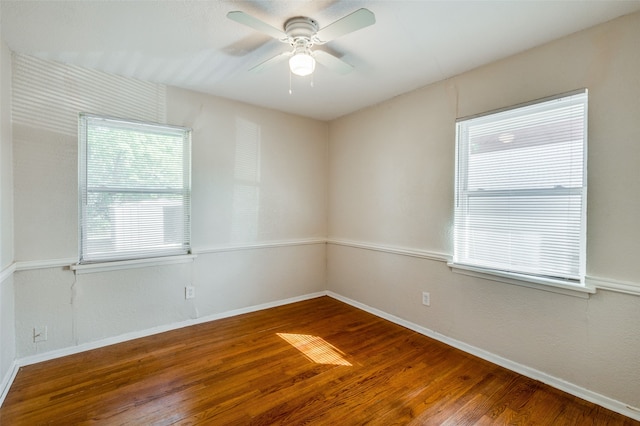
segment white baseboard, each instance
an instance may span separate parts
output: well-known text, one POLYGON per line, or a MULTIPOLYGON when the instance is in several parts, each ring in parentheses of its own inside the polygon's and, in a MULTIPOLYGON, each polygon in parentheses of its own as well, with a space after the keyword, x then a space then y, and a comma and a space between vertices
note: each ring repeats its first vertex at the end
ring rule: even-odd
POLYGON ((575 396, 626 416, 640 421, 640 409, 610 398, 534 369, 457 340, 446 336, 424 327, 335 293, 327 290, 327 295, 338 300, 404 327, 446 344, 505 368, 546 384, 575 396))
POLYGON ((1 407, 17 374, 19 367, 17 361, 13 361, 11 366, 5 375, 0 383, 0 407, 1 407))
POLYGON ((99 348, 161 333, 207 322, 275 307, 315 298, 327 295, 327 291, 321 291, 304 295, 251 306, 202 317, 150 328, 143 330, 131 332, 91 342, 84 343, 74 346, 46 352, 18 359, 17 362, 18 366, 24 366, 46 361, 99 348))

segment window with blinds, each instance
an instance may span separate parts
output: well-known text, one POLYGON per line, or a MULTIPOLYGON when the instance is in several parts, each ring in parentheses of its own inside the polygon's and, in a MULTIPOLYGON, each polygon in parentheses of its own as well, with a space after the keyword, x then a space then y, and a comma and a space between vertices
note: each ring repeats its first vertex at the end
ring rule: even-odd
POLYGON ((457 122, 457 139, 453 265, 476 268, 483 272, 496 273, 543 283, 558 283, 584 286, 585 271, 586 207, 587 91, 581 91, 469 119, 462 119, 457 122))
POLYGON ((80 263, 102 262, 188 254, 190 250, 191 168, 191 130, 184 128, 81 114, 79 128, 80 263))

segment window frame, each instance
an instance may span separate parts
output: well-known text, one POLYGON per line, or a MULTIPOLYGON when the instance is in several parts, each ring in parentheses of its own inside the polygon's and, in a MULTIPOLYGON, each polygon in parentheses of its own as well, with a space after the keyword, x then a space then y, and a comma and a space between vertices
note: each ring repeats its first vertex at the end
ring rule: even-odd
POLYGON ((579 292, 592 293, 596 291, 586 283, 586 239, 587 173, 588 109, 588 92, 586 88, 577 90, 517 105, 463 118, 456 120, 456 142, 455 165, 453 237, 453 255, 449 265, 456 272, 509 283, 544 289, 554 287, 564 293, 571 294, 575 289, 579 292), (461 152, 463 144, 468 149, 468 140, 462 143, 462 138, 467 137, 464 133, 463 124, 478 119, 485 119, 492 116, 496 116, 496 122, 502 117, 511 113, 518 114, 517 110, 529 107, 545 106, 544 104, 567 99, 578 95, 583 95, 584 112, 582 171, 582 186, 578 188, 573 187, 524 189, 508 189, 471 192, 467 188, 469 172, 469 157, 461 152), (461 203, 463 199, 492 196, 497 197, 512 197, 516 194, 526 197, 545 195, 579 195, 581 200, 579 245, 577 254, 579 271, 576 277, 560 277, 534 273, 529 271, 501 269, 467 261, 468 257, 461 256, 457 249, 460 242, 458 235, 459 231, 458 226, 462 207, 461 203))
MULTIPOLYGON (((80 113, 78 121, 78 143, 79 149, 78 162, 78 201, 78 244, 79 252, 78 263, 74 269, 91 268, 101 264, 141 265, 148 261, 172 262, 172 259, 191 259, 192 250, 191 241, 191 145, 192 129, 184 127, 88 113, 80 113), (182 139, 182 178, 180 189, 156 188, 146 190, 140 187, 114 188, 97 187, 92 189, 89 184, 89 144, 88 131, 93 122, 110 124, 113 129, 121 129, 129 128, 134 131, 150 133, 168 133, 179 134, 182 139), (182 227, 180 231, 181 238, 179 243, 174 244, 174 248, 168 249, 147 247, 143 249, 137 249, 125 250, 125 255, 117 255, 117 249, 111 250, 111 255, 105 255, 88 252, 87 209, 88 194, 105 192, 120 195, 143 194, 164 194, 177 196, 180 200, 182 227)), ((163 229, 167 226, 163 216, 163 229)))

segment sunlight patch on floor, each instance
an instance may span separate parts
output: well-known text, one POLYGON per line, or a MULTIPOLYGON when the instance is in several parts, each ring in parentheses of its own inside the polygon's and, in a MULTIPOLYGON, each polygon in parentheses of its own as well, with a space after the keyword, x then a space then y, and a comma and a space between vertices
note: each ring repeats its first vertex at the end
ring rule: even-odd
POLYGON ((351 366, 352 364, 345 359, 341 351, 330 344, 320 337, 311 335, 281 333, 277 333, 278 336, 297 349, 309 359, 313 362, 320 364, 351 366))

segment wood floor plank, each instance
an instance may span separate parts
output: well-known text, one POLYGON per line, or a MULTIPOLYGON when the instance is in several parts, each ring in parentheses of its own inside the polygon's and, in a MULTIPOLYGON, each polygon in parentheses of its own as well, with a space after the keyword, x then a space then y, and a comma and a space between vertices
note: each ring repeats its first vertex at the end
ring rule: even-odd
POLYGON ((1 425, 226 425, 296 425, 300 424, 379 425, 481 425, 485 424, 598 425, 640 425, 635 421, 567 394, 327 297, 315 299, 184 328, 21 368, 0 411, 1 425))

